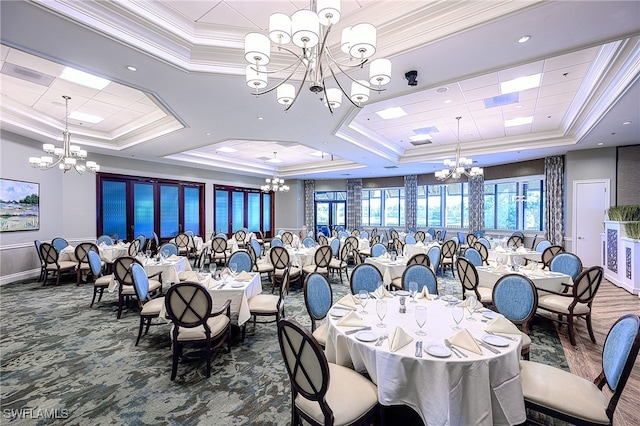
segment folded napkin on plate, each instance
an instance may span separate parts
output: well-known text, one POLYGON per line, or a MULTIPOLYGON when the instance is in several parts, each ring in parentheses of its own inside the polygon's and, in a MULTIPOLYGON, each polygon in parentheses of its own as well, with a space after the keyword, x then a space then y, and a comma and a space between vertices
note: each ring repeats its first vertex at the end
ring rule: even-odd
POLYGON ((421 291, 416 294, 415 298, 418 299, 424 298, 428 300, 433 300, 437 297, 436 295, 432 295, 430 294, 427 286, 425 285, 422 289, 421 291))
POLYGON ((250 281, 253 277, 249 273, 245 271, 241 271, 235 278, 235 281, 243 282, 250 281))
POLYGON ((360 304, 360 301, 355 298, 352 294, 348 294, 344 296, 337 302, 337 303, 341 305, 350 309, 354 310, 358 307, 356 305, 360 304))
POLYGON ((505 249, 501 246, 496 246, 494 250, 496 252, 501 252, 501 253, 505 252, 505 249))
POLYGON ((351 311, 339 319, 336 323, 337 326, 362 327, 366 325, 364 321, 355 311, 351 311))
POLYGON ((223 275, 231 275, 231 272, 229 268, 225 267, 220 273, 221 277, 223 275))
POLYGON ((388 292, 384 286, 380 286, 372 293, 377 299, 388 298, 393 298, 393 295, 388 292))
POLYGON ((489 332, 501 333, 508 334, 520 334, 519 329, 509 320, 502 316, 498 316, 487 323, 485 330, 489 332))
POLYGON ((395 352, 413 341, 413 338, 409 335, 400 327, 396 327, 389 336, 389 347, 391 352, 395 352))
POLYGON ((466 329, 462 329, 451 337, 450 336, 449 340, 451 344, 478 354, 482 356, 482 350, 472 335, 466 329))
POLYGON ((505 274, 511 272, 503 265, 498 265, 491 271, 494 273, 498 273, 505 274))
POLYGON ((544 271, 540 269, 536 269, 536 270, 529 271, 528 274, 529 276, 542 277, 546 277, 545 271, 544 271))
POLYGON ((196 282, 200 281, 198 272, 194 271, 181 271, 183 272, 179 272, 178 276, 181 281, 187 281, 196 282))
POLYGON ((172 261, 173 262, 181 260, 181 257, 176 255, 172 255, 167 258, 168 261, 172 261))
POLYGON ((463 307, 469 307, 473 309, 477 309, 480 306, 482 306, 481 302, 479 302, 476 298, 466 297, 462 302, 458 304, 458 306, 463 307))
POLYGON ((377 258, 381 259, 389 259, 390 257, 389 253, 387 252, 384 253, 377 258))
POLYGON ((525 254, 529 252, 528 251, 524 246, 519 246, 521 247, 517 248, 516 252, 519 253, 525 254))
POLYGON ((207 288, 210 289, 210 290, 219 288, 223 283, 214 279, 210 278, 207 278, 204 282, 203 284, 206 284, 207 288))

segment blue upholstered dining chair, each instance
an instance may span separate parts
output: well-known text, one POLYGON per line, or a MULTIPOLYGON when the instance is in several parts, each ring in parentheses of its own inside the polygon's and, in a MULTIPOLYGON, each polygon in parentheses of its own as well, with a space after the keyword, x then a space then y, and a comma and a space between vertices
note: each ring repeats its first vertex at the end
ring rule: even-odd
POLYGON ((314 337, 320 345, 325 346, 327 339, 327 322, 322 323, 318 327, 317 322, 325 318, 330 309, 333 304, 332 289, 325 276, 319 273, 315 272, 307 275, 304 284, 304 297, 306 308, 311 320, 311 330, 314 337))
POLYGON ((316 242, 315 241, 312 237, 305 237, 302 242, 302 243, 304 247, 309 248, 314 247, 316 242))
POLYGON ((474 248, 470 247, 466 249, 464 253, 464 257, 468 259, 475 266, 482 266, 483 264, 483 260, 481 255, 479 251, 474 248))
POLYGON ((102 235, 97 238, 96 243, 98 245, 102 244, 107 245, 113 245, 113 240, 110 236, 106 235, 102 235))
POLYGON ((408 289, 409 282, 416 282, 418 285, 418 293, 426 286, 430 294, 438 294, 436 277, 433 271, 428 267, 417 263, 406 268, 402 276, 402 289, 408 289))
POLYGON ((151 325, 160 325, 167 324, 165 321, 156 323, 151 322, 154 318, 158 318, 165 301, 164 297, 152 297, 149 291, 149 280, 143 267, 141 264, 135 262, 130 265, 135 292, 137 297, 140 310, 140 319, 138 335, 136 341, 135 346, 137 346, 144 330, 146 335, 151 325))
POLYGON ((405 244, 416 244, 416 240, 414 236, 412 235, 407 235, 405 238, 405 244))
POLYGON ((276 246, 284 247, 284 244, 281 238, 275 237, 271 240, 270 245, 270 247, 278 247, 276 246))
POLYGON ((190 237, 194 237, 195 235, 195 233, 191 230, 186 230, 185 229, 184 234, 190 237))
POLYGON ((528 335, 529 331, 529 325, 535 313, 538 306, 538 293, 532 281, 528 278, 519 274, 508 274, 501 277, 494 286, 492 296, 492 301, 496 310, 506 318, 515 324, 521 326, 522 345, 521 354, 524 359, 529 359, 531 340, 528 335))
POLYGON ((51 243, 56 250, 58 252, 59 252, 63 249, 69 245, 66 239, 65 239, 61 237, 57 237, 53 239, 51 243))
POLYGON ((249 253, 243 250, 238 250, 232 254, 229 258, 228 264, 230 265, 234 262, 237 266, 237 272, 243 272, 241 271, 250 272, 253 270, 253 265, 249 253))
POLYGON ((430 228, 427 230, 427 234, 428 233, 431 235, 432 239, 435 237, 436 232, 434 228, 430 228))
POLYGON ((373 265, 364 263, 355 267, 351 274, 350 283, 351 293, 357 295, 361 289, 371 292, 375 291, 383 280, 380 271, 373 265))
POLYGON ((366 231, 362 231, 360 235, 360 238, 363 239, 368 239, 369 237, 369 233, 366 231))
POLYGON ((441 253, 441 249, 440 247, 436 245, 437 246, 433 246, 428 250, 427 255, 429 258, 432 269, 437 273, 440 262, 441 253))
POLYGON ((330 242, 330 246, 332 250, 332 255, 337 258, 339 254, 340 246, 340 240, 336 238, 330 242))
POLYGON ((489 241, 485 238, 483 237, 479 237, 478 239, 478 243, 479 242, 485 246, 487 250, 489 250, 491 249, 491 245, 489 241))
POLYGON ((526 408, 575 424, 611 425, 616 406, 636 360, 640 347, 640 318, 635 314, 628 314, 619 318, 610 329, 604 344, 602 354, 602 370, 595 380, 589 380, 552 366, 530 361, 520 361, 520 377, 526 408), (610 398, 601 391, 606 384, 609 389, 610 398), (566 395, 575 395, 580 397, 570 399, 566 395))
POLYGON ((550 271, 563 273, 571 276, 572 280, 576 280, 577 276, 582 270, 582 265, 581 261, 575 254, 569 253, 558 253, 551 261, 549 267, 550 271))
POLYGON ((104 291, 109 285, 113 275, 103 276, 104 263, 102 261, 98 253, 92 250, 87 253, 91 272, 94 282, 93 284, 94 288, 92 301, 89 307, 92 307, 98 295, 98 302, 100 302, 104 291))
POLYGON ((482 231, 478 230, 480 231, 475 231, 474 234, 477 238, 483 238, 485 234, 484 231, 482 231))
POLYGON ((254 238, 250 240, 250 244, 253 249, 257 259, 262 257, 262 247, 258 240, 254 238))
POLYGON ((158 251, 160 255, 165 257, 169 257, 173 255, 178 255, 178 248, 175 244, 171 243, 166 243, 162 245, 158 251))
POLYGON ((371 247, 371 256, 374 257, 378 257, 387 253, 387 249, 383 244, 379 243, 375 244, 371 247))
POLYGON ((551 246, 551 243, 547 240, 541 240, 535 247, 535 251, 541 253, 547 248, 551 246))

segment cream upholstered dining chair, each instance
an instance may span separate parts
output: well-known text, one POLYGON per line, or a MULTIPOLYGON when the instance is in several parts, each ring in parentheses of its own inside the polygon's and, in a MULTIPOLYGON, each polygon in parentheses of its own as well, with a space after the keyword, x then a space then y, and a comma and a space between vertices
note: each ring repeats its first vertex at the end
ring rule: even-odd
POLYGON ((515 324, 521 326, 521 336, 522 340, 521 353, 524 359, 528 360, 530 351, 531 341, 529 334, 529 327, 538 306, 538 294, 535 286, 529 278, 519 274, 508 274, 501 277, 496 283, 493 288, 492 299, 496 311, 515 324))
POLYGON ((329 270, 329 266, 332 259, 332 251, 330 245, 324 245, 317 248, 314 254, 314 260, 313 264, 303 266, 302 271, 303 275, 307 275, 315 272, 319 273, 323 275, 328 279, 329 270))
POLYGON ((241 229, 239 229, 234 233, 233 237, 237 244, 239 248, 243 248, 245 247, 245 243, 246 237, 247 235, 245 230, 241 229))
POLYGON ((221 236, 217 236, 211 240, 211 257, 210 261, 217 264, 226 265, 227 263, 228 252, 228 248, 227 239, 221 236))
MULTIPOLYGON (((329 271, 332 275, 335 271, 338 273, 340 278, 340 282, 343 283, 342 272, 349 278, 348 273, 348 260, 351 249, 350 245, 344 244, 340 249, 338 258, 333 257, 330 262, 329 267, 329 271)), ((340 240, 332 240, 332 246, 335 241, 338 241, 338 245, 340 240)))
POLYGON ((77 262, 76 269, 76 285, 79 286, 82 275, 87 275, 90 271, 91 268, 89 263, 88 252, 93 251, 99 253, 98 247, 93 243, 89 242, 85 242, 77 245, 74 250, 74 254, 76 258, 77 262))
POLYGON ((165 296, 165 306, 167 315, 173 324, 170 333, 173 354, 171 380, 175 380, 179 360, 183 353, 183 348, 190 346, 205 347, 206 377, 211 377, 211 360, 214 350, 226 343, 228 352, 231 353, 230 305, 232 300, 226 300, 219 310, 213 312, 213 303, 211 295, 207 289, 198 283, 188 281, 172 285, 165 296))
POLYGON ((193 253, 193 245, 192 240, 190 236, 184 233, 179 233, 175 238, 175 244, 178 248, 178 255, 183 256, 187 256, 187 257, 193 253))
POLYGON ((34 244, 37 252, 38 257, 40 261, 40 274, 38 279, 38 283, 44 279, 46 272, 46 265, 43 258, 40 250, 41 242, 40 240, 34 240, 34 244))
POLYGON ((290 231, 286 231, 281 235, 281 239, 284 245, 289 245, 290 247, 293 243, 294 238, 292 233, 290 231))
POLYGON ((512 236, 510 236, 507 242, 507 247, 512 247, 517 248, 524 245, 524 240, 523 236, 514 233, 512 236))
POLYGON ((269 259, 262 258, 261 254, 262 250, 262 246, 258 243, 256 239, 252 239, 247 249, 248 252, 251 257, 253 264, 253 270, 259 273, 262 278, 262 274, 267 274, 268 278, 271 279, 271 275, 274 271, 274 267, 271 263, 269 259))
POLYGON ((473 294, 479 302, 480 301, 484 306, 492 305, 492 288, 479 286, 479 277, 475 265, 467 259, 463 257, 459 257, 456 261, 456 267, 463 289, 463 299, 473 294))
POLYGON ((612 326, 605 340, 602 353, 602 370, 596 379, 592 381, 578 376, 567 371, 544 364, 528 361, 520 361, 520 377, 526 408, 575 424, 584 425, 611 425, 617 404, 633 368, 640 348, 640 319, 637 314, 628 314, 619 318, 612 326), (610 398, 602 391, 606 384, 610 398))
MULTIPOLYGON (((133 280, 131 273, 131 263, 139 263, 137 259, 129 256, 124 256, 116 259, 113 264, 112 268, 114 277, 118 284, 118 305, 117 318, 120 319, 124 306, 129 303, 132 298, 136 296, 133 280)), ((150 278, 149 285, 149 292, 154 294, 158 293, 162 294, 162 271, 147 277, 150 278)))
POLYGON ((98 295, 98 302, 100 302, 103 295, 104 291, 109 285, 113 276, 111 275, 104 276, 103 273, 104 269, 104 265, 98 253, 92 250, 87 253, 91 272, 94 281, 93 286, 94 287, 92 300, 90 306, 92 307, 98 295))
POLYGON ((447 267, 451 269, 453 275, 455 278, 454 267, 457 248, 457 244, 455 240, 451 239, 446 241, 443 245, 441 251, 440 265, 441 271, 443 278, 447 268, 447 267))
POLYGON ((576 346, 574 327, 574 322, 576 318, 584 318, 586 322, 589 335, 592 341, 596 342, 591 323, 591 310, 592 304, 601 283, 603 275, 603 269, 599 266, 594 266, 582 272, 576 279, 568 292, 556 292, 545 289, 538 289, 541 293, 539 299, 538 308, 550 312, 552 315, 551 319, 562 324, 567 324, 571 344, 576 346), (564 316, 568 317, 566 321, 562 320, 564 316), (557 319, 553 316, 556 315, 557 319))
MULTIPOLYGON (((277 322, 285 316, 285 297, 288 293, 289 289, 289 276, 291 265, 287 264, 283 270, 282 281, 280 286, 278 295, 262 294, 258 294, 248 300, 254 331, 257 322, 257 317, 271 317, 272 319, 259 322, 264 323, 277 322)), ((244 341, 246 330, 246 322, 242 328, 242 341, 244 341)))
POLYGON ((333 298, 331 286, 324 275, 315 272, 308 275, 305 280, 304 287, 304 298, 306 308, 311 320, 311 330, 314 337, 322 347, 326 346, 328 326, 326 321, 317 326, 317 322, 323 320, 327 315, 333 303, 333 298))
POLYGON ((138 255, 139 252, 140 254, 141 248, 141 244, 140 240, 136 238, 130 242, 128 249, 128 254, 129 256, 134 257, 138 255))
POLYGON ((270 261, 274 268, 272 275, 272 294, 274 291, 276 286, 282 286, 285 270, 289 265, 288 276, 288 281, 301 281, 302 274, 302 270, 300 267, 291 265, 290 257, 288 251, 283 247, 277 246, 271 248, 269 252, 270 261))
POLYGON ((278 322, 278 339, 282 355, 291 384, 291 425, 302 425, 301 418, 313 425, 319 426, 369 424, 380 409, 376 385, 352 369, 336 364, 328 363, 322 348, 307 329, 294 320, 284 319, 278 322))
POLYGON ((420 230, 416 232, 414 237, 417 243, 418 242, 424 242, 426 238, 426 235, 424 231, 423 231, 420 230))
POLYGON ((159 296, 154 298, 150 293, 149 280, 143 267, 138 262, 132 262, 130 271, 133 281, 134 287, 140 310, 140 319, 138 335, 136 341, 135 346, 137 346, 144 330, 146 336, 151 325, 162 325, 167 323, 165 322, 152 323, 152 319, 158 318, 165 301, 163 297, 159 296))
POLYGON ((329 245, 329 244, 328 240, 326 236, 322 234, 319 234, 317 238, 318 244, 321 245, 329 245))
POLYGON ((59 260, 59 253, 53 245, 45 242, 40 243, 40 254, 45 266, 45 272, 43 280, 43 285, 45 285, 47 281, 49 273, 52 273, 52 276, 56 278, 56 285, 60 285, 60 277, 62 273, 74 273, 77 262, 69 260, 59 260))

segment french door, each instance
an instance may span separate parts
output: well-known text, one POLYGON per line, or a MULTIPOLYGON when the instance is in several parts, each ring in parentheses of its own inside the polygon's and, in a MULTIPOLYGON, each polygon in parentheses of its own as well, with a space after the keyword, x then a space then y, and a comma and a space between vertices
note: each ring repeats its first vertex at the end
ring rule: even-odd
POLYGON ((253 232, 262 231, 265 237, 272 236, 273 224, 273 194, 262 192, 258 189, 214 185, 214 227, 215 233, 223 233, 229 236, 243 228, 253 232))

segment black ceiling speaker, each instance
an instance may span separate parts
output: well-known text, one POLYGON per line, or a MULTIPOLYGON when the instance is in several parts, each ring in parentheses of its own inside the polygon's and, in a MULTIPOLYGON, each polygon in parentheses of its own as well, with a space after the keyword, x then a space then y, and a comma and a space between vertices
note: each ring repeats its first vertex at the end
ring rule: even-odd
POLYGON ((408 82, 408 85, 411 86, 416 86, 417 84, 417 74, 418 74, 416 70, 413 70, 405 73, 405 78, 408 82))

